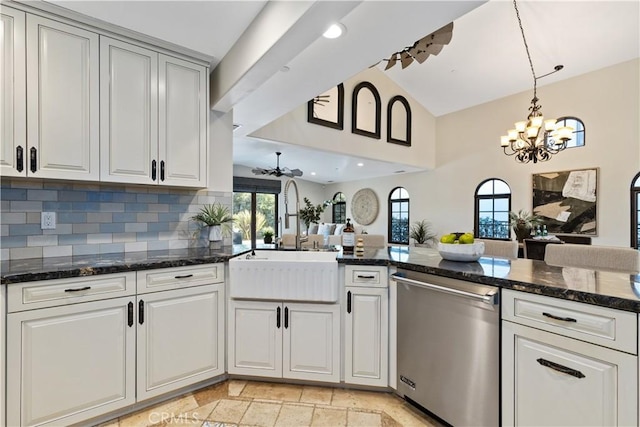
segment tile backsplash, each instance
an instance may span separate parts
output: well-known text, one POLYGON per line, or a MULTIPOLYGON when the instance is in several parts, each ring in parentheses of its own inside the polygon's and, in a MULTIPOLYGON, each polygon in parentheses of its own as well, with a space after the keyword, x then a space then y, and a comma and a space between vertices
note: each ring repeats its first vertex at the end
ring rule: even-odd
POLYGON ((208 246, 207 242, 200 230, 199 224, 191 220, 191 216, 198 212, 203 204, 218 202, 231 208, 232 193, 150 186, 140 186, 1 177, 0 190, 1 211, 0 216, 0 256, 1 260, 110 253, 117 253, 208 246), (56 229, 41 230, 41 212, 56 212, 56 229))

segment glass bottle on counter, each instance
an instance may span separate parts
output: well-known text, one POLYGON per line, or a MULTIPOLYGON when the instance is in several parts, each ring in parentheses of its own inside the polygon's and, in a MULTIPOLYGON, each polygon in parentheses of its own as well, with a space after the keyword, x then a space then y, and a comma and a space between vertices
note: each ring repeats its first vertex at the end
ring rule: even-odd
POLYGON ((343 230, 342 239, 343 254, 354 254, 355 238, 355 232, 354 228, 350 222, 350 218, 347 218, 347 222, 343 230))

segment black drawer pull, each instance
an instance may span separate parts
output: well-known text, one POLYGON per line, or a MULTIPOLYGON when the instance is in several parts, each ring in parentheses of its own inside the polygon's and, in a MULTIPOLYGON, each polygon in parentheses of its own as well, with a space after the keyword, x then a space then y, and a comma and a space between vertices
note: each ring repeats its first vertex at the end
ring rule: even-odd
POLYGON ((24 156, 23 149, 20 145, 16 149, 16 168, 18 172, 22 172, 24 169, 24 156))
POLYGON ((542 358, 537 359, 537 361, 540 365, 550 368, 557 371, 580 379, 586 377, 583 373, 577 370, 555 363, 542 358))
POLYGON ((160 180, 163 181, 165 180, 165 163, 163 159, 160 163, 160 180))
POLYGON ((277 307, 277 314, 276 325, 278 329, 281 327, 281 308, 279 307, 277 307))
POLYGON ((284 312, 284 325, 285 329, 288 328, 289 324, 289 312, 288 307, 285 307, 284 312))
POLYGON ((157 171, 156 172, 157 164, 156 160, 152 160, 152 165, 151 175, 152 181, 156 181, 157 171))
POLYGON ((128 305, 128 326, 131 328, 134 322, 133 317, 133 302, 129 302, 128 305))
POLYGON ((65 289, 65 292, 77 292, 89 290, 91 289, 91 286, 84 286, 86 287, 79 288, 75 288, 65 289))
POLYGON ((144 302, 145 301, 141 300, 139 302, 139 306, 138 319, 140 325, 141 323, 141 326, 144 322, 144 302))
POLYGON ((37 150, 35 147, 31 147, 30 150, 30 168, 31 172, 35 173, 37 170, 37 150))
POLYGON ((358 278, 363 279, 375 279, 376 276, 372 275, 357 275, 358 278))
POLYGON ((351 313, 351 291, 348 291, 347 296, 347 313, 351 313))
POLYGON ((181 279, 193 277, 193 274, 188 274, 186 275, 182 275, 174 276, 175 279, 181 279))
POLYGON ((556 316, 552 314, 545 312, 543 312, 542 315, 546 317, 552 318, 552 319, 561 321, 570 322, 577 322, 577 320, 573 318, 567 317, 562 317, 556 316))

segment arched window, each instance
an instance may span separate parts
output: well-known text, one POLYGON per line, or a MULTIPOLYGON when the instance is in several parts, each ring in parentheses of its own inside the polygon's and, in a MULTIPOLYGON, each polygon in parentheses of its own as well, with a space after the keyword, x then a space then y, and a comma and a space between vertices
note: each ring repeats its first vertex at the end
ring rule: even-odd
POLYGON ((568 126, 574 129, 571 140, 567 141, 567 148, 577 147, 581 147, 585 145, 585 131, 584 124, 579 118, 566 116, 568 117, 561 117, 557 119, 556 126, 559 127, 568 126))
POLYGON ((388 212, 388 242, 395 244, 409 244, 409 195, 405 188, 401 187, 396 187, 391 192, 389 197, 388 212))
POLYGON ((638 173, 632 181, 631 190, 631 246, 634 248, 639 249, 640 239, 640 173, 638 173))
POLYGON ((481 182, 476 189, 475 196, 475 208, 474 223, 475 237, 482 238, 505 239, 510 239, 509 212, 511 209, 511 193, 510 188, 507 183, 499 179, 492 178, 481 182))
POLYGON ((346 223, 346 199, 345 195, 341 192, 337 192, 334 196, 332 202, 333 200, 332 209, 332 222, 342 224, 346 223))

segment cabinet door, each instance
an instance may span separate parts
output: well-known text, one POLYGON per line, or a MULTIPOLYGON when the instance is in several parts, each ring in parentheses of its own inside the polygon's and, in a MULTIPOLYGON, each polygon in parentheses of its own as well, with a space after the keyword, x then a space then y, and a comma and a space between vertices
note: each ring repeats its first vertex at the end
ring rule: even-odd
POLYGON ((345 321, 345 383, 386 387, 388 380, 388 290, 384 288, 347 287, 347 303, 345 321))
POLYGON ((0 174, 4 176, 26 176, 27 167, 26 156, 26 80, 25 62, 26 58, 25 43, 25 13, 2 5, 0 17, 2 24, 2 42, 0 46, 0 82, 1 86, 0 121, 0 174))
POLYGON ((171 291, 152 293, 138 297, 138 339, 137 392, 138 400, 142 400, 211 378, 224 373, 224 305, 223 284, 218 284, 171 291))
POLYGON ((331 382, 340 382, 340 320, 339 304, 284 303, 283 332, 283 377, 287 378, 331 382))
POLYGON ((503 321, 503 425, 532 426, 637 425, 637 396, 637 357, 591 344, 503 321))
POLYGON ((114 299, 9 314, 7 329, 7 425, 29 426, 50 423, 58 425, 69 425, 135 403, 135 324, 133 320, 134 298, 118 298, 114 299))
POLYGON ((283 309, 280 303, 231 300, 229 304, 228 353, 228 372, 232 374, 251 375, 278 378, 282 377, 282 343, 283 309))
POLYGON ((160 184, 181 186, 200 187, 207 187, 207 166, 208 92, 207 85, 208 77, 207 68, 182 60, 164 55, 159 56, 160 101, 159 108, 160 113, 159 144, 160 157, 159 172, 160 184))
POLYGON ((37 16, 28 14, 27 19, 27 127, 28 152, 25 156, 28 161, 28 174, 35 177, 86 180, 99 180, 99 78, 98 35, 75 27, 37 16))
POLYGON ((157 68, 158 56, 156 52, 106 37, 100 36, 100 91, 101 181, 150 184, 158 180, 158 98, 157 94, 158 86, 157 68), (155 171, 152 162, 156 162, 155 171))

